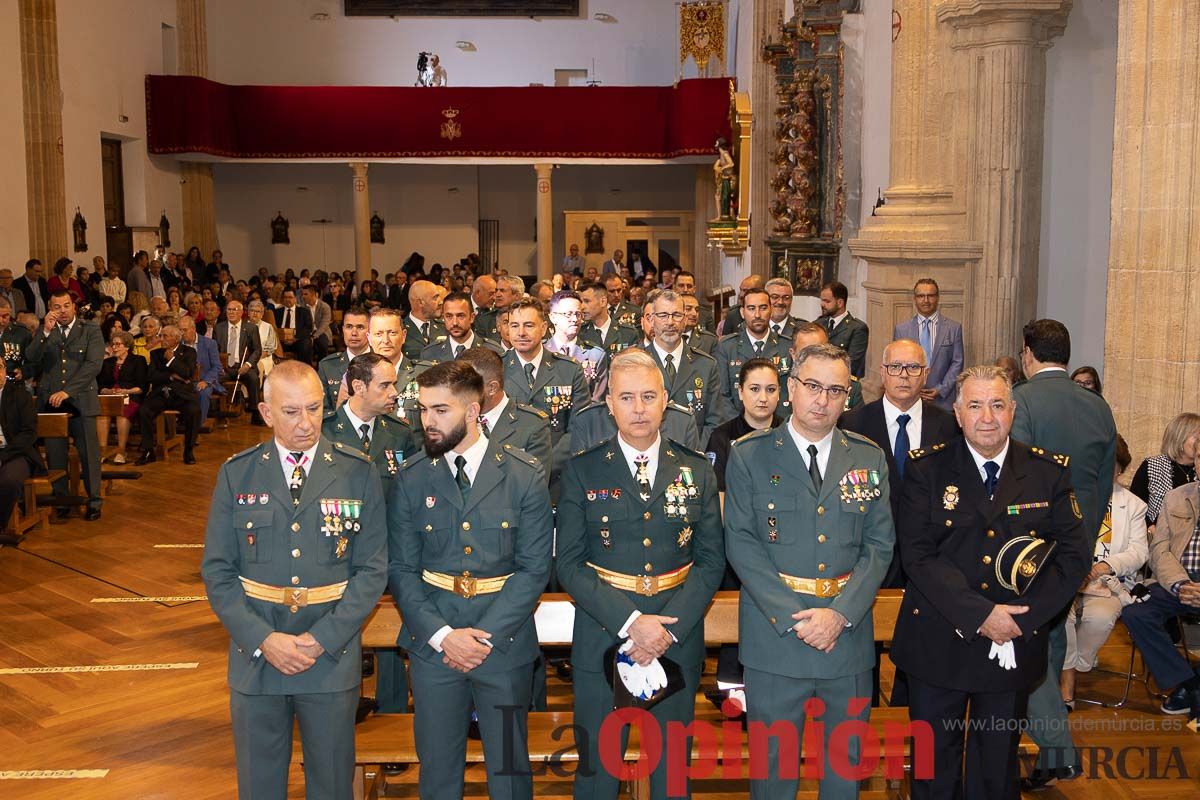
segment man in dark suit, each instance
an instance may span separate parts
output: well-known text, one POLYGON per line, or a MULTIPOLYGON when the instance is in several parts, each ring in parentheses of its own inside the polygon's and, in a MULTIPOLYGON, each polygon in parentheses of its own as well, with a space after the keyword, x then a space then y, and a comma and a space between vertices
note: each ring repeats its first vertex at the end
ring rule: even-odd
MULTIPOLYGON (((1112 492, 1117 431, 1111 410, 1103 397, 1072 382, 1067 372, 1071 349, 1069 332, 1061 322, 1045 319, 1028 322, 1023 331, 1022 365, 1028 380, 1013 391, 1017 406, 1013 428, 1013 437, 1052 452, 1060 453, 1069 459, 1070 481, 1082 511, 1084 532, 1090 543, 1098 536, 1112 492)), ((1041 789, 1063 779, 1073 779, 1082 772, 1058 684, 1067 648, 1063 614, 1044 633, 1049 641, 1050 652, 1046 678, 1029 696, 1030 737, 1040 746, 1038 765, 1022 787, 1027 791, 1041 789)), ((1065 601, 1058 611, 1066 611, 1065 601)))
POLYGON ((1064 457, 1009 438, 1016 403, 1006 374, 998 367, 978 366, 961 373, 954 408, 964 436, 947 444, 912 451, 907 465, 898 523, 901 559, 908 581, 892 644, 891 658, 908 676, 911 719, 928 723, 933 734, 933 778, 913 780, 912 795, 915 800, 965 797, 974 800, 1013 800, 1019 796, 1018 746, 1028 690, 1047 673, 1047 628, 1075 594, 1091 564, 1093 536, 1084 530, 1064 457), (1055 544, 1052 554, 1040 565, 1023 552, 1014 560, 1001 557, 1038 540, 1055 544))
POLYGON ((825 327, 829 337, 829 341, 847 351, 851 358, 851 375, 861 379, 865 372, 866 355, 869 343, 869 330, 866 323, 854 317, 847 311, 848 291, 845 285, 834 280, 822 287, 820 294, 820 302, 822 313, 819 323, 825 327))
POLYGON ((332 345, 332 310, 329 304, 322 300, 315 284, 310 284, 302 289, 302 298, 312 320, 312 331, 311 335, 312 351, 314 356, 318 362, 326 357, 332 345))
POLYGON ((895 326, 893 340, 908 339, 918 342, 925 354, 928 367, 925 387, 921 393, 923 399, 934 403, 944 409, 949 410, 953 402, 953 392, 958 374, 962 369, 964 361, 964 351, 961 326, 958 322, 942 315, 938 309, 940 297, 938 284, 931 278, 921 278, 914 287, 914 301, 917 313, 914 317, 895 326))
POLYGON ((155 461, 155 418, 165 410, 170 409, 180 412, 185 436, 183 462, 188 465, 197 463, 193 451, 198 432, 200 417, 199 399, 192 381, 196 368, 197 353, 193 348, 181 344, 180 328, 170 324, 162 329, 163 346, 151 351, 148 371, 150 388, 138 411, 142 435, 141 454, 136 465, 144 465, 155 461))
MULTIPOLYGON (((96 420, 99 410, 97 377, 103 364, 105 347, 99 327, 77 318, 75 305, 68 290, 62 289, 52 294, 42 328, 34 336, 26 353, 27 363, 38 378, 37 394, 39 412, 67 412, 70 416, 68 428, 83 467, 83 477, 88 496, 87 521, 99 520, 101 512, 100 456, 96 420)), ((68 443, 63 439, 52 439, 45 444, 51 470, 66 470, 68 463, 68 443)), ((66 476, 54 483, 54 496, 65 496, 68 490, 66 476)), ((64 506, 57 511, 60 517, 69 516, 69 508, 64 506)))
POLYGON ((461 798, 470 714, 474 706, 485 753, 489 797, 507 800, 532 800, 531 772, 506 770, 506 764, 527 764, 526 718, 533 684, 533 666, 540 652, 532 614, 549 578, 552 556, 553 521, 543 464, 521 450, 483 437, 478 426, 483 381, 478 372, 459 360, 432 366, 417 378, 426 448, 406 460, 388 498, 389 586, 404 620, 398 643, 409 651, 414 701, 414 733, 420 764, 419 788, 422 798, 461 798))
POLYGON ((282 294, 282 306, 274 310, 276 324, 280 331, 281 347, 296 358, 306 364, 311 362, 313 353, 313 319, 308 308, 297 304, 295 291, 287 289, 282 294))
POLYGON ((37 314, 39 320, 45 316, 49 305, 49 293, 47 281, 44 276, 45 270, 43 263, 35 258, 26 261, 24 274, 13 281, 13 287, 21 292, 24 298, 25 309, 37 314))
MULTIPOLYGON (((24 491, 24 482, 33 474, 45 472, 45 465, 36 444, 37 436, 37 413, 32 397, 19 380, 10 380, 3 359, 0 359, 0 527, 5 526, 24 491)), ((0 544, 14 545, 20 542, 21 537, 0 533, 0 544)))
MULTIPOLYGON (((257 326, 243 318, 244 309, 240 301, 229 301, 226 307, 226 320, 216 323, 214 337, 225 364, 224 379, 231 381, 236 381, 240 391, 245 390, 249 407, 254 409, 251 420, 257 424, 260 419, 257 407, 259 383, 258 361, 261 356, 261 344, 257 326)), ((237 403, 236 393, 231 399, 237 403)))

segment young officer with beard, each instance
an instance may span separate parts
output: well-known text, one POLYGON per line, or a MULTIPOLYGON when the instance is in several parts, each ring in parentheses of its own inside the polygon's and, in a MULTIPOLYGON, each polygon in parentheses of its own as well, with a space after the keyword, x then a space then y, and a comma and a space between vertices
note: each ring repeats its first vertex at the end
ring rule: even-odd
POLYGON ((520 450, 482 436, 478 424, 484 381, 470 365, 454 360, 433 366, 417 377, 425 449, 403 463, 388 500, 389 584, 404 623, 398 641, 410 652, 417 752, 421 766, 418 791, 424 800, 462 798, 467 736, 472 706, 476 710, 486 760, 489 797, 506 799, 532 798, 531 775, 522 773, 528 764, 526 710, 530 704, 532 669, 540 651, 532 614, 550 574, 553 525, 544 466, 520 450), (518 765, 515 774, 502 774, 508 765, 518 765))

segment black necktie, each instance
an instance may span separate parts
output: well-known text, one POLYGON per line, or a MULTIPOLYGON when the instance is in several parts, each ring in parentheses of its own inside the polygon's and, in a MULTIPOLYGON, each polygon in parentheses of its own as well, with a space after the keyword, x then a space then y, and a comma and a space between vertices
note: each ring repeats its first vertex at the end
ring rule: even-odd
POLYGON ((306 456, 301 452, 290 452, 288 461, 293 465, 293 468, 288 483, 290 493, 293 500, 293 505, 299 505, 301 495, 306 476, 303 466, 306 456))
POLYGON ((421 335, 424 341, 428 344, 429 338, 429 331, 430 323, 426 322, 421 325, 421 335))
POLYGON ((466 472, 466 459, 462 454, 456 456, 455 460, 456 472, 456 482, 465 501, 471 488, 471 483, 466 472))
POLYGON ((64 340, 67 338, 68 332, 68 325, 60 324, 58 327, 61 334, 64 340))
POLYGON ((832 332, 834 325, 834 317, 828 317, 826 321, 826 327, 828 332, 832 332))
POLYGON ((761 356, 763 350, 764 342, 762 341, 756 341, 754 343, 755 357, 761 356))
POLYGON ((986 475, 985 482, 985 487, 990 499, 994 496, 995 490, 998 483, 998 474, 1000 467, 995 461, 988 461, 983 464, 986 475))
POLYGON ((466 346, 460 344, 455 346, 454 353, 454 358, 457 359, 461 356, 466 346))
POLYGON ((371 443, 370 436, 370 423, 363 423, 360 427, 361 435, 362 451, 365 453, 369 453, 370 443, 371 443))
POLYGON ((667 388, 668 392, 674 384, 677 372, 674 362, 674 357, 672 354, 668 354, 665 359, 666 365, 667 388))
POLYGON ((810 444, 807 449, 809 456, 808 471, 815 489, 819 494, 822 484, 822 478, 817 461, 817 446, 810 444))
POLYGON ((908 451, 911 449, 907 426, 911 418, 909 414, 902 414, 897 417, 898 429, 895 440, 894 455, 894 459, 899 477, 903 480, 908 451))
POLYGON ((527 380, 529 389, 532 389, 534 385, 534 366, 531 362, 524 366, 524 370, 527 380))

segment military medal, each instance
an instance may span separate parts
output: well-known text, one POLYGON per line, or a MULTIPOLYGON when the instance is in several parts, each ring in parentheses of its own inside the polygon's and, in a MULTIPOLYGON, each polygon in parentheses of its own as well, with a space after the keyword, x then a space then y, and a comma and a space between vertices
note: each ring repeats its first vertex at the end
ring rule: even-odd
POLYGON ((594 502, 597 498, 597 491, 593 489, 586 490, 586 496, 589 502, 594 502))
POLYGON ((246 538, 247 538, 247 545, 255 545, 255 534, 248 534, 246 538))
POLYGON ((950 485, 945 488, 943 499, 943 505, 945 510, 955 510, 959 501, 959 487, 950 485))
POLYGON ((691 526, 685 526, 680 531, 677 539, 677 543, 680 548, 686 547, 691 540, 693 533, 691 526))
POLYGON ((340 536, 336 544, 335 553, 335 557, 340 559, 344 556, 349 540, 344 536, 340 536))
POLYGON ((622 492, 620 488, 614 488, 611 492, 611 496, 613 500, 619 500, 622 492))
POLYGON ((776 542, 778 538, 778 532, 774 529, 770 529, 767 536, 769 542, 776 542))
POLYGON ((432 496, 427 496, 425 500, 426 507, 430 509, 434 508, 436 503, 436 497, 432 496))
MULTIPOLYGON (((701 377, 697 376, 694 380, 694 385, 697 390, 703 389, 704 385, 704 381, 701 377)), ((699 392, 697 392, 697 396, 699 396, 699 392)))
POLYGON ((777 486, 780 484, 781 478, 779 474, 774 474, 770 476, 770 484, 773 486, 777 486))
POLYGON ((236 497, 237 504, 242 505, 246 505, 246 499, 247 495, 242 494, 238 494, 236 497))
POLYGON ((612 548, 612 542, 609 528, 601 528, 599 532, 602 540, 602 545, 604 549, 608 550, 612 548))
POLYGON ((266 493, 261 493, 258 498, 260 504, 266 504, 269 500, 269 495, 266 493))
POLYGON ((255 494, 252 493, 247 496, 246 500, 247 504, 252 505, 256 504, 257 498, 255 494))

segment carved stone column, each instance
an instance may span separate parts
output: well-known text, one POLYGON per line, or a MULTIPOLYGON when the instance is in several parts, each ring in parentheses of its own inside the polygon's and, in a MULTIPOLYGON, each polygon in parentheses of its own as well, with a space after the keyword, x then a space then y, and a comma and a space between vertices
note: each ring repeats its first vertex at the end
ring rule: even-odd
POLYGON ((553 164, 543 163, 534 165, 537 177, 536 185, 537 199, 536 205, 537 261, 537 280, 547 280, 551 278, 554 270, 553 261, 553 222, 552 177, 553 164))
POLYGON ((752 106, 752 135, 750 152, 751 178, 750 272, 766 277, 770 275, 770 254, 765 242, 770 230, 770 158, 775 146, 772 133, 778 94, 774 68, 765 56, 764 45, 780 36, 786 0, 755 0, 753 19, 753 64, 749 89, 752 106))
POLYGON ((23 84, 24 124, 27 178, 26 183, 30 255, 43 261, 47 272, 56 259, 68 254, 68 247, 61 109, 62 97, 59 76, 56 0, 19 0, 19 30, 23 84))
POLYGON ((372 267, 371 258, 370 227, 370 206, 367 176, 368 166, 367 162, 349 162, 353 174, 352 187, 354 214, 354 231, 356 278, 359 285, 365 280, 370 280, 372 267))
POLYGON ((1194 409, 1200 389, 1200 347, 1196 334, 1200 319, 1200 180, 1200 135, 1196 123, 1200 110, 1196 91, 1200 58, 1200 16, 1195 2, 1182 3, 1175 0, 1121 0, 1119 9, 1110 247, 1105 352, 1105 394, 1136 461, 1157 451, 1164 426, 1178 413, 1194 409))
MULTIPOLYGON (((215 197, 212 165, 205 162, 181 161, 183 235, 183 248, 198 247, 207 259, 213 250, 219 248, 215 214, 215 197)), ((205 0, 176 0, 179 74, 206 77, 208 64, 205 0)))
POLYGON ((944 0, 937 8, 938 21, 949 27, 956 56, 952 71, 962 103, 966 153, 965 192, 970 236, 983 248, 966 288, 970 330, 965 342, 968 364, 1018 352, 1022 325, 1035 316, 1037 302, 1046 70, 1046 51, 1065 28, 1072 0, 944 0))

